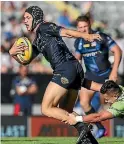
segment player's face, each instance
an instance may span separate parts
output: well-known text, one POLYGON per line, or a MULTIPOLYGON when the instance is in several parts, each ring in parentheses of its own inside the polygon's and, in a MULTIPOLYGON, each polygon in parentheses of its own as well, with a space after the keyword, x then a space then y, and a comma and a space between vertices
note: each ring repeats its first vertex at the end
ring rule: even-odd
POLYGON ((105 103, 113 104, 117 99, 117 94, 115 93, 107 93, 109 94, 104 94, 105 103))
POLYGON ((24 23, 28 31, 31 31, 33 18, 32 19, 32 15, 26 12, 24 14, 24 23))
POLYGON ((77 26, 77 30, 80 32, 85 33, 89 33, 90 28, 89 23, 84 21, 79 21, 81 22, 78 22, 77 26))

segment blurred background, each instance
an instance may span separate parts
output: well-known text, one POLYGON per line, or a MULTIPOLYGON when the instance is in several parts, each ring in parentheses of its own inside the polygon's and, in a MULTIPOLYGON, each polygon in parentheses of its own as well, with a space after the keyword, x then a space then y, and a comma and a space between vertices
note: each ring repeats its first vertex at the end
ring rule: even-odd
MULTIPOLYGON (((76 131, 72 132, 71 128, 53 120, 49 123, 48 118, 44 117, 39 117, 41 114, 40 110, 40 106, 45 89, 50 80, 52 76, 52 70, 49 64, 41 54, 26 68, 22 67, 10 56, 8 52, 12 45, 16 39, 22 36, 27 36, 30 40, 33 39, 33 34, 27 33, 26 29, 22 22, 23 22, 23 14, 26 8, 32 5, 36 5, 42 8, 44 12, 46 21, 50 21, 62 26, 74 29, 76 29, 76 23, 75 21, 78 16, 82 14, 86 14, 90 16, 92 21, 92 28, 95 30, 99 30, 108 34, 115 40, 122 50, 123 54, 121 62, 118 71, 119 78, 118 79, 118 84, 124 85, 124 15, 123 17, 124 9, 124 2, 120 1, 112 2, 106 2, 108 1, 100 2, 95 1, 93 2, 89 1, 85 2, 77 1, 55 1, 45 1, 47 2, 39 1, 32 1, 28 2, 24 1, 7 1, 3 2, 2 0, 1 5, 1 53, 1 67, 0 65, 1 73, 1 118, 2 122, 1 131, 1 136, 3 137, 8 136, 18 137, 25 136, 52 136, 52 128, 56 123, 55 130, 56 128, 55 136, 76 136, 76 131), (16 103, 20 100, 16 95, 15 85, 18 85, 18 81, 20 80, 20 77, 23 77, 20 87, 21 91, 24 95, 27 86, 34 90, 30 93, 22 100, 26 102, 23 106, 24 112, 17 114, 20 107, 16 103), (62 132, 61 135, 57 131, 59 128, 62 132), (62 127, 66 128, 66 132, 64 131, 62 127), (18 115, 20 117, 14 117, 18 115), (28 130, 31 129, 32 131, 28 130)), ((107 128, 108 134, 107 136, 114 137, 112 136, 120 137, 124 137, 124 120, 117 119, 113 120, 104 122, 105 127, 107 128)), ((72 53, 75 51, 74 46, 74 39, 70 39, 64 38, 65 42, 72 53)), ((75 108, 81 115, 83 111, 78 103, 75 108)), ((112 64, 114 60, 112 54, 110 53, 109 59, 112 64)))

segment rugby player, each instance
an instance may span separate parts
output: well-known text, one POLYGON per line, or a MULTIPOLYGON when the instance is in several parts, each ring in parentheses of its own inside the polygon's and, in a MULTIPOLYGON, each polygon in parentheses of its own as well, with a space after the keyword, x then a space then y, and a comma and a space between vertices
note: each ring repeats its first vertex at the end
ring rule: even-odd
POLYGON ((110 80, 108 81, 106 81, 102 86, 100 90, 101 93, 105 100, 105 103, 107 103, 111 106, 106 110, 103 110, 98 113, 91 114, 84 116, 77 116, 75 117, 74 115, 70 114, 70 119, 69 117, 68 123, 73 125, 80 121, 81 122, 92 123, 101 121, 114 118, 117 117, 124 117, 124 87, 120 85, 117 85, 114 81, 110 80))
MULTIPOLYGON (((32 6, 28 8, 27 8, 24 14, 24 23, 26 26, 27 30, 35 33, 35 38, 32 44, 33 48, 33 57, 35 57, 40 53, 42 53, 46 59, 50 62, 51 66, 53 69, 53 75, 52 79, 48 85, 44 94, 41 106, 41 110, 44 115, 55 118, 59 120, 64 121, 68 119, 69 115, 67 111, 57 107, 61 98, 63 98, 67 93, 70 94, 70 97, 77 97, 78 89, 80 89, 81 85, 84 75, 82 67, 80 64, 68 49, 66 45, 62 39, 62 37, 74 37, 78 38, 80 37, 86 40, 92 41, 92 40, 96 39, 101 40, 101 37, 97 34, 84 34, 77 31, 72 30, 64 28, 61 27, 56 25, 55 23, 45 22, 43 18, 43 13, 42 9, 37 6, 32 6)), ((9 53, 18 61, 16 57, 17 54, 26 49, 26 47, 22 44, 21 46, 17 46, 16 41, 10 50, 9 53)), ((83 130, 84 125, 83 123, 79 123, 74 126, 76 127, 79 132, 83 130)), ((95 138, 93 143, 97 143, 97 140, 96 142, 95 138)))
MULTIPOLYGON (((117 79, 117 72, 119 64, 121 59, 121 54, 122 56, 121 50, 114 40, 111 37, 104 33, 102 33, 99 31, 93 31, 91 28, 90 20, 89 17, 85 16, 79 16, 77 19, 77 30, 80 32, 88 34, 100 34, 101 38, 102 36, 102 41, 95 40, 91 42, 87 41, 86 40, 81 38, 77 38, 75 42, 75 50, 76 48, 75 56, 78 60, 82 60, 82 58, 84 59, 84 63, 86 68, 85 78, 80 93, 80 103, 86 115, 89 114, 93 113, 96 111, 95 110, 91 104, 91 99, 92 99, 95 92, 95 91, 99 91, 99 87, 97 87, 93 90, 96 90, 94 91, 88 88, 89 87, 88 85, 90 84, 89 81, 92 81, 103 84, 104 83, 106 79, 108 79, 116 81, 117 79), (111 68, 111 65, 108 59, 109 53, 110 50, 114 55, 114 61, 113 68, 111 68)), ((96 138, 99 138, 103 136, 105 132, 105 130, 103 126, 99 123, 96 123, 97 127, 99 128, 96 138)))

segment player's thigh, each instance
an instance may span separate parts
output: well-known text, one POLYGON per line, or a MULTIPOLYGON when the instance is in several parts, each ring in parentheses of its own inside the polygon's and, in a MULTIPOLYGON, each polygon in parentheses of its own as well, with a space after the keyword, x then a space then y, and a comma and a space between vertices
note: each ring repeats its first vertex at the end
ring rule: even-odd
POLYGON ((70 89, 65 97, 63 97, 59 104, 59 107, 68 111, 68 112, 72 112, 73 110, 73 108, 77 99, 78 94, 78 90, 72 89, 70 89))
POLYGON ((62 97, 66 95, 68 90, 64 88, 53 82, 50 82, 47 87, 42 101, 42 110, 44 108, 48 108, 53 106, 56 105, 53 103, 56 103, 57 106, 57 102, 58 104, 59 102, 59 101, 62 97))
POLYGON ((92 98, 94 94, 94 91, 86 89, 87 88, 82 87, 80 91, 80 95, 79 98, 80 96, 80 101, 85 102, 89 102, 92 98))

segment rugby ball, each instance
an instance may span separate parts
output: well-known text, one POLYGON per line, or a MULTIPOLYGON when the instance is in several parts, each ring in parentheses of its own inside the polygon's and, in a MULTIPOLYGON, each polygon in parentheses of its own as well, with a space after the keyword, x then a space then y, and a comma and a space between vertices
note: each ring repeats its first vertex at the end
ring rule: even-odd
POLYGON ((28 38, 24 37, 22 37, 18 39, 16 43, 17 45, 18 46, 22 44, 22 43, 27 47, 29 48, 23 51, 22 52, 21 54, 17 54, 17 57, 20 63, 23 64, 28 64, 30 61, 31 60, 33 51, 32 50, 32 45, 28 38))

